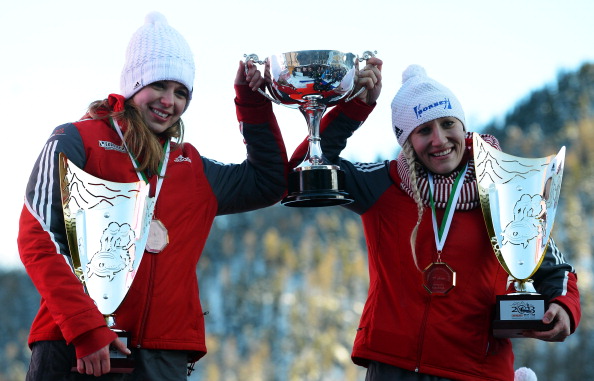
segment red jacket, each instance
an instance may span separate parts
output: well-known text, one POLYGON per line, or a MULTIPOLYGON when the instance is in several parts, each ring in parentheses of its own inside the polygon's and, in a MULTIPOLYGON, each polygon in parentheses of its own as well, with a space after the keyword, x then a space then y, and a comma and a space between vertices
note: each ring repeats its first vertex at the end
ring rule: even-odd
MULTIPOLYGON (((441 258, 456 272, 456 286, 446 296, 431 296, 423 286, 422 274, 415 265, 410 247, 410 237, 417 220, 417 206, 413 199, 401 189, 395 161, 375 163, 352 163, 337 156, 346 145, 346 141, 356 130, 372 108, 356 101, 338 106, 326 115, 321 125, 322 152, 329 161, 338 164, 345 173, 346 190, 355 201, 345 207, 361 215, 367 243, 370 284, 367 299, 356 336, 351 357, 356 364, 365 366, 371 361, 378 361, 421 373, 459 380, 514 380, 512 342, 507 339, 496 339, 492 334, 491 323, 494 318, 496 295, 505 294, 508 276, 499 263, 491 247, 480 206, 468 211, 455 211, 441 258)), ((551 240, 542 265, 533 277, 537 291, 563 306, 570 316, 572 332, 577 328, 581 313, 576 273, 551 240)), ((419 268, 423 269, 436 260, 436 247, 431 219, 431 210, 426 207, 416 240, 416 252, 419 268)), ((305 141, 292 156, 290 167, 304 156, 307 145, 305 141)), ((436 209, 437 220, 442 221, 444 209, 436 209)))
MULTIPOLYGON (((489 333, 496 294, 505 294, 507 274, 499 264, 491 248, 480 208, 469 211, 456 211, 441 258, 456 272, 457 284, 446 296, 431 296, 423 287, 422 275, 415 267, 410 247, 410 234, 417 220, 417 206, 413 199, 397 186, 391 186, 362 217, 368 245, 370 284, 368 298, 360 323, 353 351, 353 358, 356 363, 364 364, 370 359, 425 373, 460 380, 494 379, 513 380, 513 358, 510 340, 497 340, 489 333)), ((416 250, 419 268, 423 269, 436 260, 436 250, 430 212, 427 208, 418 232, 416 250)), ((438 209, 438 222, 443 216, 443 209, 438 209)))
MULTIPOLYGON (((169 244, 159 255, 145 252, 137 274, 123 302, 115 312, 117 327, 131 333, 131 346, 140 348, 184 350, 194 353, 194 360, 206 354, 204 320, 199 298, 196 268, 215 215, 247 211, 274 204, 283 196, 286 188, 285 176, 287 159, 284 144, 270 103, 258 95, 255 99, 247 86, 237 87, 237 111, 248 152, 248 159, 241 164, 225 165, 202 157, 192 145, 186 143, 171 150, 166 174, 156 206, 155 215, 168 228, 169 244)), ((88 173, 105 180, 124 183, 138 181, 138 177, 117 133, 105 120, 85 120, 57 127, 46 144, 35 166, 28 185, 20 225, 18 242, 21 258, 27 271, 41 295, 41 305, 30 331, 29 343, 44 340, 64 340, 75 345, 78 358, 91 354, 113 340, 115 336, 107 327, 104 319, 71 270, 58 185, 57 160, 58 152, 64 152, 73 163, 88 173)))
MULTIPOLYGON (((499 263, 491 247, 480 207, 467 211, 455 211, 450 230, 441 257, 456 273, 456 285, 446 296, 432 296, 423 287, 422 275, 415 267, 410 246, 410 234, 417 220, 417 205, 399 186, 400 181, 394 160, 390 167, 390 174, 394 182, 362 216, 368 247, 370 282, 368 297, 361 319, 352 354, 354 361, 361 365, 373 360, 420 372, 458 380, 513 380, 513 358, 511 340, 494 338, 491 331, 496 295, 506 294, 508 275, 499 263)), ((539 291, 565 307, 572 320, 572 332, 577 325, 580 317, 579 294, 573 269, 567 263, 556 261, 551 252, 558 250, 552 240, 550 248, 539 271, 565 274, 558 279, 543 279, 535 274, 539 291)), ((419 267, 423 269, 436 260, 436 249, 430 209, 425 207, 425 215, 419 228, 416 243, 416 253, 419 267)), ((437 208, 437 220, 441 221, 445 210, 437 208)))

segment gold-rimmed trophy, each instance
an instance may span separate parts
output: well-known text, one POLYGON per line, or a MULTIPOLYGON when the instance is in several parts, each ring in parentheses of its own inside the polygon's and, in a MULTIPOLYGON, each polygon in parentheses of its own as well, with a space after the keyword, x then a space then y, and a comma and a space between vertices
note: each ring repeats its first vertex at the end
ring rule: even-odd
MULTIPOLYGON (((149 233, 155 199, 149 196, 149 185, 141 181, 130 183, 119 183, 107 181, 88 174, 68 160, 64 154, 60 152, 59 163, 60 185, 64 218, 73 271, 82 283, 85 290, 93 300, 104 317, 108 327, 118 334, 120 340, 129 345, 129 333, 118 328, 115 318, 115 312, 125 297, 134 279, 143 256, 149 233)), ((111 373, 130 373, 135 367, 131 358, 112 348, 110 352, 111 373)))
POLYGON ((513 282, 515 291, 504 295, 498 295, 496 299, 496 315, 493 325, 493 332, 496 337, 523 337, 522 332, 526 330, 534 330, 541 331, 551 329, 553 324, 545 324, 541 321, 549 305, 545 297, 536 291, 531 278, 540 266, 544 258, 558 205, 565 159, 565 146, 557 154, 541 158, 521 158, 504 153, 494 148, 475 133, 473 137, 473 150, 480 201, 487 229, 495 255, 513 282))
POLYGON ((246 61, 262 64, 269 60, 272 82, 268 87, 269 95, 260 89, 260 92, 273 102, 291 108, 298 108, 306 119, 309 133, 308 137, 309 145, 307 154, 303 161, 288 174, 288 195, 281 202, 284 206, 297 207, 316 207, 348 204, 353 201, 345 190, 344 181, 344 173, 338 165, 332 164, 324 157, 320 143, 320 121, 327 108, 335 105, 342 100, 348 101, 356 97, 363 89, 354 94, 356 75, 358 63, 374 56, 375 52, 365 51, 360 58, 352 53, 345 53, 335 50, 302 50, 273 55, 261 62, 255 54, 245 55, 246 61))

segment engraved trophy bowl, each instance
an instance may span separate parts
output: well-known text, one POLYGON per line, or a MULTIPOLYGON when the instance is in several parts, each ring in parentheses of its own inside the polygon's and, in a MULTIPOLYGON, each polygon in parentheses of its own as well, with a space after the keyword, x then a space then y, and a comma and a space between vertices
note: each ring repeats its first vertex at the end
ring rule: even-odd
POLYGON ((361 89, 353 95, 358 63, 374 56, 376 52, 365 51, 360 58, 352 53, 345 53, 335 50, 302 50, 273 55, 261 62, 256 54, 244 55, 245 59, 260 64, 269 61, 272 81, 267 87, 270 95, 263 91, 258 90, 272 102, 291 108, 298 108, 306 120, 308 128, 308 139, 309 145, 307 154, 303 161, 288 174, 288 196, 281 201, 283 205, 291 207, 316 207, 348 204, 353 201, 344 189, 344 173, 339 166, 328 162, 322 152, 319 132, 321 119, 327 108, 335 105, 341 101, 349 101, 359 95, 365 89, 361 89))
MULTIPOLYGON (((124 299, 134 279, 142 259, 149 233, 149 228, 154 208, 154 198, 149 197, 149 185, 143 182, 125 183, 110 182, 90 175, 69 161, 64 154, 60 152, 59 165, 61 197, 67 238, 74 272, 81 282, 86 292, 93 300, 105 319, 108 327, 114 331, 125 344, 129 346, 129 333, 118 328, 115 319, 115 312, 124 299)), ((114 349, 110 353, 111 373, 130 373, 133 369, 132 359, 114 349)))
POLYGON ((523 158, 510 155, 497 150, 483 140, 476 132, 473 136, 473 149, 480 202, 488 233, 495 254, 500 264, 508 274, 514 285, 515 292, 497 296, 497 316, 494 322, 494 333, 496 337, 522 337, 522 330, 546 330, 552 327, 541 322, 547 306, 544 296, 536 292, 531 278, 541 265, 545 255, 558 205, 565 158, 565 146, 557 154, 541 158, 523 158))

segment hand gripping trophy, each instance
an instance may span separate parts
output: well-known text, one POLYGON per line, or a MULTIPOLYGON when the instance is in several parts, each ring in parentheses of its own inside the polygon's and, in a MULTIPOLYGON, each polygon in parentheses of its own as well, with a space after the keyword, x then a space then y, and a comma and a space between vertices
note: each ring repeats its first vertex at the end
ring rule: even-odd
POLYGON ((271 95, 259 89, 262 94, 275 103, 291 108, 298 108, 306 119, 309 133, 308 137, 309 147, 306 157, 288 176, 288 196, 281 201, 283 205, 293 207, 316 207, 348 204, 353 201, 344 189, 344 173, 339 166, 329 163, 322 153, 319 131, 322 117, 327 108, 335 105, 342 100, 349 101, 359 95, 363 89, 353 95, 358 63, 373 57, 376 52, 365 51, 360 58, 351 53, 345 53, 334 50, 306 50, 289 52, 271 56, 260 62, 256 54, 244 55, 245 59, 260 64, 270 61, 272 83, 267 87, 271 95))

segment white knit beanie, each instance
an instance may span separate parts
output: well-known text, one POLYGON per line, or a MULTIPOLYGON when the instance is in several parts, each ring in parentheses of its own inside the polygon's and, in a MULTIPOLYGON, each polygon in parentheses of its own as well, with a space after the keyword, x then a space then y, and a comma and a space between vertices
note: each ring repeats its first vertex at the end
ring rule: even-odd
POLYGON ((514 376, 514 381, 537 381, 537 377, 535 373, 532 369, 524 367, 523 367, 516 369, 514 376))
POLYGON ((402 74, 402 85, 392 101, 392 125, 399 144, 403 146, 411 132, 420 125, 432 120, 443 117, 456 117, 465 125, 464 110, 456 97, 447 87, 428 77, 424 68, 418 65, 410 65, 402 74))
POLYGON ((176 81, 186 86, 189 92, 189 102, 192 93, 195 74, 195 66, 191 49, 182 35, 168 24, 166 19, 161 13, 151 12, 145 18, 145 24, 134 33, 128 45, 126 53, 126 61, 122 70, 120 83, 121 93, 127 100, 145 86, 157 81, 166 80, 176 81))

